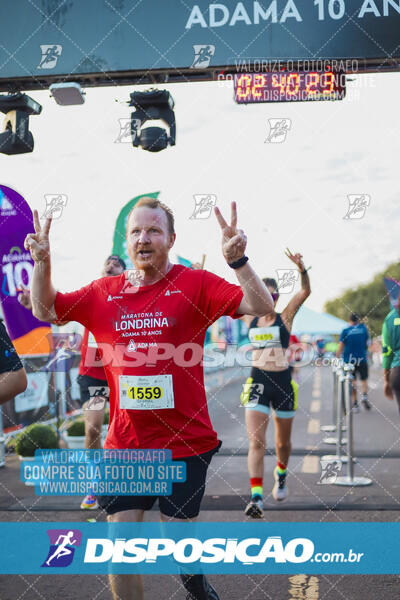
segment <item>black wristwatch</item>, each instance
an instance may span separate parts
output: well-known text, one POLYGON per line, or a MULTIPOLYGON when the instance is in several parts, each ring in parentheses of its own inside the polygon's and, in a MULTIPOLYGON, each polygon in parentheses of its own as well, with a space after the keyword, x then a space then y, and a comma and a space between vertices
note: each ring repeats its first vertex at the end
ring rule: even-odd
POLYGON ((248 257, 244 255, 243 257, 232 263, 228 263, 228 266, 233 269, 238 269, 248 262, 248 257))

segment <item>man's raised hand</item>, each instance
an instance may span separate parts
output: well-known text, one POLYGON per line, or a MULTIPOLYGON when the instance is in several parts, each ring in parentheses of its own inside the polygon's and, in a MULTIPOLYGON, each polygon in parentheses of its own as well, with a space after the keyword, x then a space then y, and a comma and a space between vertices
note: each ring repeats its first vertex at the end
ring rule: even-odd
POLYGON ((237 229, 237 215, 236 202, 231 202, 231 222, 229 226, 217 207, 213 208, 222 232, 222 250, 224 257, 228 264, 236 261, 243 257, 247 243, 247 238, 243 231, 244 230, 237 229))
POLYGON ((305 266, 303 260, 303 256, 299 253, 293 254, 287 247, 285 253, 285 254, 298 268, 300 272, 304 271, 305 270, 305 266))
POLYGON ((40 224, 38 210, 33 210, 33 218, 35 233, 33 234, 28 234, 25 239, 24 244, 25 249, 30 251, 30 253, 34 262, 42 262, 50 259, 49 233, 52 219, 47 217, 43 227, 40 224))

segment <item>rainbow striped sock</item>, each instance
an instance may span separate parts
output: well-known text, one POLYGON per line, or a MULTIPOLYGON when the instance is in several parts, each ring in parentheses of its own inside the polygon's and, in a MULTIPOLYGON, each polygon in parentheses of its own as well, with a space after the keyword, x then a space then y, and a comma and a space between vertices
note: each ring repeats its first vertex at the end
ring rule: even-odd
POLYGON ((263 478, 250 478, 251 493, 252 497, 256 496, 257 495, 262 497, 263 495, 263 478))
POLYGON ((287 471, 287 467, 288 466, 284 465, 278 461, 277 464, 277 473, 279 476, 284 475, 286 475, 287 471))

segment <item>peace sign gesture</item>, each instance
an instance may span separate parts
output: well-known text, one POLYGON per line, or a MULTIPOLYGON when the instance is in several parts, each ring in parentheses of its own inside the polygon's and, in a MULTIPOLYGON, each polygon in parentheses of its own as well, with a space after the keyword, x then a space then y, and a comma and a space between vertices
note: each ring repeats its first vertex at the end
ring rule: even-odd
POLYGON ((292 254, 292 253, 287 247, 285 253, 288 258, 297 266, 300 272, 304 271, 305 270, 305 266, 303 261, 303 257, 300 253, 292 254))
POLYGON ((214 210, 216 216, 222 232, 222 250, 224 257, 228 264, 236 261, 243 257, 247 243, 247 238, 242 229, 237 230, 237 215, 236 202, 231 202, 231 222, 229 226, 216 206, 214 210))
POLYGON ((35 263, 44 261, 50 258, 49 234, 52 218, 47 218, 43 227, 40 224, 38 210, 33 210, 33 219, 35 231, 35 234, 28 234, 25 239, 24 245, 25 249, 29 250, 35 263))

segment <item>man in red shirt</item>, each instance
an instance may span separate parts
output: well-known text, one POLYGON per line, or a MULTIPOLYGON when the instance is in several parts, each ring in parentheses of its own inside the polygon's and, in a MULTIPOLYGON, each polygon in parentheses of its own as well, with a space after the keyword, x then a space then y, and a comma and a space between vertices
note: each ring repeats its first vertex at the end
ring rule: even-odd
MULTIPOLYGON (((49 235, 51 220, 47 220, 42 230, 36 210, 34 214, 35 234, 29 234, 24 243, 35 261, 31 293, 35 316, 43 320, 77 320, 87 327, 102 344, 102 359, 110 390, 110 422, 105 448, 143 448, 171 449, 174 459, 185 460, 187 469, 186 482, 174 484, 172 496, 159 496, 161 520, 196 519, 204 493, 207 468, 220 443, 210 421, 203 382, 203 346, 206 329, 223 314, 237 318, 244 314, 263 316, 273 311, 273 302, 269 291, 250 266, 244 255, 247 239, 243 231, 237 229, 236 206, 233 202, 230 226, 216 207, 215 212, 222 231, 222 252, 229 266, 235 270, 240 286, 230 284, 220 277, 203 270, 194 270, 169 262, 169 252, 175 241, 173 211, 157 200, 143 197, 133 208, 127 220, 127 248, 135 270, 116 277, 99 279, 72 293, 64 294, 56 292, 51 282, 49 235), (139 387, 146 392, 147 400, 134 393, 139 387)), ((150 509, 156 500, 155 496, 102 496, 98 502, 108 513, 110 522, 142 521, 145 510, 150 509)), ((115 600, 141 600, 143 595, 141 575, 112 575, 110 581, 115 600)), ((218 600, 218 595, 203 575, 181 576, 192 600, 218 600)))

